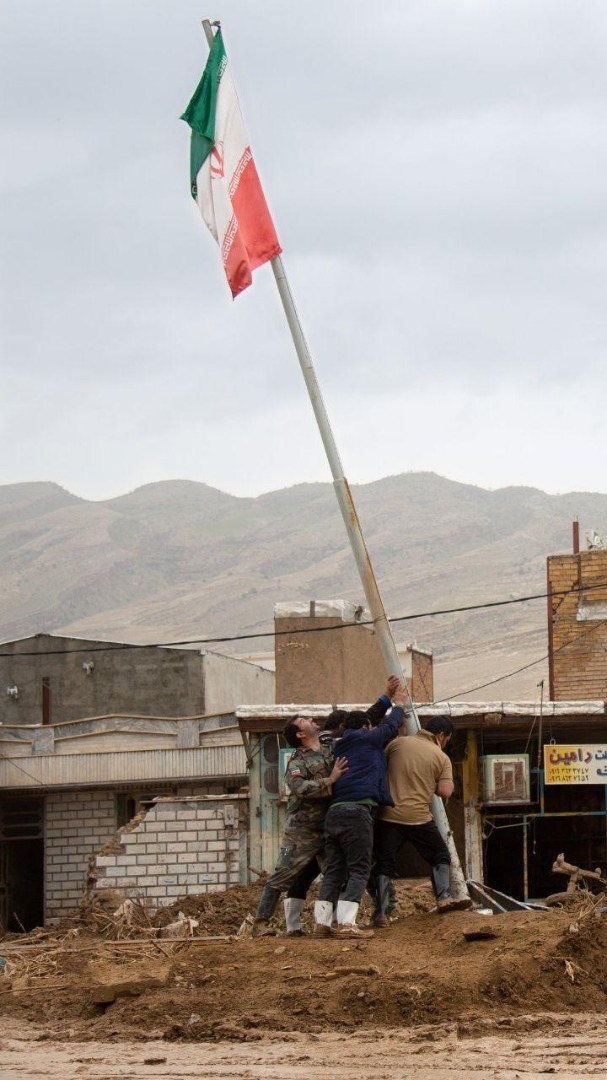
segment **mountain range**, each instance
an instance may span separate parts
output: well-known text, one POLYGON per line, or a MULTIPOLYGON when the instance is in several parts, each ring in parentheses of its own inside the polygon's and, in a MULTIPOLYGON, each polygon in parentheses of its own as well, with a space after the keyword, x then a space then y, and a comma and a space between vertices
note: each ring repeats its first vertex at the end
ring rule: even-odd
MULTIPOLYGON (((149 484, 117 498, 92 502, 76 496, 50 481, 0 486, 0 548, 2 564, 0 631, 3 641, 43 631, 129 642, 157 643, 271 632, 273 605, 280 601, 338 598, 365 602, 331 484, 303 484, 249 498, 236 497, 197 482, 177 480, 149 484)), ((489 490, 452 481, 432 473, 406 473, 353 487, 353 493, 388 615, 394 617, 511 599, 545 592, 547 555, 571 550, 571 522, 579 517, 581 530, 607 528, 607 495, 581 492, 553 496, 527 486, 489 490)), ((546 601, 542 599, 500 607, 395 622, 396 641, 414 641, 434 651, 436 696, 458 696, 530 663, 528 670, 467 695, 470 700, 536 699, 548 666, 540 658, 547 652, 546 601)), ((210 646, 237 655, 272 651, 271 636, 210 646)))

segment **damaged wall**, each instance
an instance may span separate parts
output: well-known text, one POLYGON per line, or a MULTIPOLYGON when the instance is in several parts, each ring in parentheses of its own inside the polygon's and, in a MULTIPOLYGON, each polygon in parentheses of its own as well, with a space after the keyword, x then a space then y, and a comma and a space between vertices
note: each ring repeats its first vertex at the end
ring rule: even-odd
POLYGON ((94 790, 48 794, 45 801, 45 922, 60 918, 79 905, 82 898, 90 852, 100 847, 115 830, 116 826, 114 791, 98 789, 94 790))
MULTIPOLYGON (((44 882, 39 885, 44 894, 45 925, 66 916, 81 904, 86 883, 90 857, 113 837, 119 824, 117 798, 122 794, 123 800, 130 796, 136 804, 145 791, 145 798, 171 791, 171 785, 154 783, 140 789, 120 790, 108 788, 49 793, 45 798, 44 821, 44 882)), ((222 796, 226 787, 220 780, 194 785, 185 785, 172 793, 182 800, 201 795, 222 796)))
POLYGON ((247 843, 248 795, 206 796, 159 799, 143 814, 117 833, 114 838, 90 858, 87 897, 102 899, 105 894, 118 902, 127 897, 148 900, 152 909, 191 893, 222 891, 230 885, 247 883, 248 847, 247 843))

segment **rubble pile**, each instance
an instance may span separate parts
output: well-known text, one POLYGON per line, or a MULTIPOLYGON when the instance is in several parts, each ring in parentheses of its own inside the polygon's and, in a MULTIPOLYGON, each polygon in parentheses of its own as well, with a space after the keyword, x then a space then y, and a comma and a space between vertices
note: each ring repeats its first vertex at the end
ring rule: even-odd
POLYGON ((221 893, 185 897, 151 917, 135 904, 104 915, 89 908, 68 925, 0 941, 0 1009, 6 1026, 12 1018, 41 1024, 49 1038, 94 1040, 203 1039, 259 1039, 266 1031, 367 1031, 433 1023, 438 1018, 467 1028, 497 1015, 517 1017, 531 1013, 604 1011, 607 1004, 607 929, 602 896, 580 895, 578 906, 489 916, 468 912, 433 915, 429 882, 397 882, 399 910, 390 928, 362 941, 333 939, 235 936, 245 917, 255 911, 261 886, 236 887, 221 893), (171 925, 176 936, 164 936, 171 925))

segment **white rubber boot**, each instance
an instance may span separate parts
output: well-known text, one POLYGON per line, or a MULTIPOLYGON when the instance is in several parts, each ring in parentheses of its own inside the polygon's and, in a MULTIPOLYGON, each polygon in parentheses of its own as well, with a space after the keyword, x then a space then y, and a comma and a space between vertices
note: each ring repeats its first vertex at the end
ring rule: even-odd
POLYGON ((359 908, 359 904, 351 901, 339 900, 337 907, 337 927, 332 933, 337 936, 348 937, 367 938, 372 937, 374 933, 372 929, 362 929, 356 925, 356 919, 359 908))
POLYGON ((304 932, 301 920, 301 916, 305 903, 305 899, 293 898, 286 898, 284 901, 284 909, 286 928, 286 932, 288 936, 303 936, 304 932))
POLYGON ((333 904, 329 901, 316 901, 314 907, 314 917, 315 921, 314 932, 314 936, 330 936, 333 917, 333 904))

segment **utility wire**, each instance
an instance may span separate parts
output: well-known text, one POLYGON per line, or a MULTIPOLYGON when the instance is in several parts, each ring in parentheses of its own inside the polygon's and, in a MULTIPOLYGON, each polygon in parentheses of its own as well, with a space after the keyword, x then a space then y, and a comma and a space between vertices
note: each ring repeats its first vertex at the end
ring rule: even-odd
MULTIPOLYGON (((475 691, 505 680, 546 660, 550 654, 545 655, 511 672, 484 683, 465 690, 455 692, 449 699, 437 699, 429 704, 433 705, 440 704, 465 696, 475 691)), ((554 655, 575 644, 595 631, 607 622, 607 618, 599 621, 589 629, 579 634, 573 639, 552 651, 554 655)), ((0 753, 0 759, 12 765, 31 779, 38 785, 44 786, 41 780, 16 763, 15 759, 0 753)), ((261 752, 261 741, 251 757, 248 767, 250 767, 256 755, 261 752)), ((407 682, 406 685, 407 693, 412 710, 416 711, 407 682)))
MULTIPOLYGON (((474 692, 505 680, 523 671, 527 670, 548 659, 550 654, 548 653, 508 673, 481 684, 476 685, 468 689, 455 692, 448 698, 438 699, 431 704, 441 704, 446 701, 455 700, 474 692)), ((593 633, 601 626, 605 625, 607 619, 602 619, 597 621, 593 626, 579 634, 574 638, 553 650, 553 656, 567 648, 577 643, 584 638, 593 633)))
MULTIPOLYGON (((45 650, 43 654, 38 651, 9 652, 0 651, 0 658, 11 658, 60 655, 101 652, 116 650, 155 648, 168 648, 225 643, 262 638, 274 638, 349 629, 354 625, 373 626, 373 620, 362 620, 355 623, 340 623, 327 626, 275 631, 256 631, 251 633, 219 637, 199 638, 168 642, 140 643, 112 643, 72 649, 45 650)), ((506 600, 492 601, 446 609, 438 609, 389 618, 388 622, 392 624, 443 615, 482 610, 512 605, 549 597, 562 597, 556 611, 565 597, 575 592, 587 592, 607 586, 606 580, 581 588, 577 584, 569 589, 551 592, 544 592, 506 600)))

